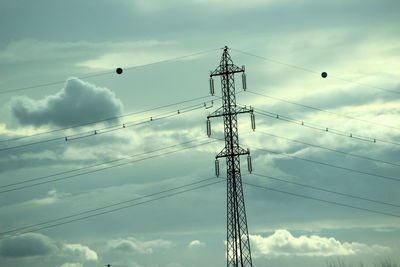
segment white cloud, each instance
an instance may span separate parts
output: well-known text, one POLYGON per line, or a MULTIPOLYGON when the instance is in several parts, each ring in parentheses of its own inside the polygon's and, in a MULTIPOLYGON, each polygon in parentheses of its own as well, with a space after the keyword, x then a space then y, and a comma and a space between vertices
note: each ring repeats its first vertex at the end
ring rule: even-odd
POLYGON ((53 95, 49 95, 43 99, 39 100, 35 100, 27 97, 15 97, 11 100, 10 105, 13 116, 16 117, 21 124, 38 127, 44 125, 52 124, 58 126, 67 126, 116 116, 122 114, 123 105, 121 101, 117 98, 113 92, 106 88, 98 87, 94 85, 73 77, 67 80, 64 89, 53 95))
POLYGON ((88 247, 80 244, 66 244, 64 248, 64 250, 72 252, 75 254, 79 255, 82 258, 86 260, 92 261, 96 261, 98 260, 98 256, 96 252, 88 247))
POLYGON ((254 257, 267 257, 267 258, 283 256, 342 256, 359 254, 370 253, 379 255, 390 251, 390 249, 386 247, 375 245, 370 246, 366 244, 355 242, 341 242, 332 237, 328 238, 315 235, 308 236, 302 235, 298 237, 294 237, 288 230, 282 229, 280 230, 276 230, 275 233, 267 237, 263 237, 260 235, 250 235, 254 257))
POLYGON ((190 242, 188 246, 190 248, 205 246, 205 243, 202 242, 198 240, 194 240, 190 242))
POLYGON ((125 252, 137 252, 141 254, 151 254, 153 253, 155 249, 163 249, 171 247, 172 243, 169 241, 160 239, 148 241, 141 241, 136 239, 136 238, 131 237, 127 239, 119 239, 113 240, 109 242, 109 246, 111 249, 120 251, 125 252))

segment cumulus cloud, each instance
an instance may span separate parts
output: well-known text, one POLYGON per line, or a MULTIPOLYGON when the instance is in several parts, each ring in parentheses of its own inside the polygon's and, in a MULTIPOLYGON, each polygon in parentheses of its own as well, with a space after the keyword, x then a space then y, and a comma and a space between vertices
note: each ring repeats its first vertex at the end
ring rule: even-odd
POLYGON ((205 243, 202 242, 198 240, 194 240, 190 242, 188 246, 190 248, 205 246, 205 243))
POLYGON ((370 246, 362 243, 354 242, 341 242, 333 238, 321 237, 317 235, 306 236, 302 235, 298 237, 294 237, 288 230, 276 230, 275 233, 267 237, 263 237, 259 235, 250 235, 254 257, 268 257, 266 258, 284 256, 341 256, 368 253, 380 254, 391 251, 386 247, 375 245, 370 246))
POLYGON ((116 250, 123 252, 137 252, 141 254, 149 254, 153 253, 155 249, 163 249, 171 247, 172 243, 169 241, 160 239, 148 241, 141 241, 136 239, 132 237, 131 237, 127 239, 118 239, 110 241, 109 245, 111 249, 116 250))
POLYGON ((23 125, 27 125, 37 127, 50 124, 58 126, 69 126, 80 123, 94 121, 119 115, 122 113, 123 105, 121 101, 117 98, 113 92, 106 88, 98 87, 94 85, 73 77, 67 80, 63 89, 56 94, 47 96, 44 99, 36 100, 26 97, 16 97, 11 100, 10 105, 12 114, 23 125))
POLYGON ((88 247, 80 244, 66 244, 64 248, 64 250, 71 252, 72 252, 80 257, 85 260, 96 261, 98 260, 98 256, 96 252, 88 247))
POLYGON ((57 251, 58 248, 54 241, 44 235, 35 233, 29 233, 21 235, 2 240, 0 244, 0 255, 5 258, 18 258, 49 255, 57 251))

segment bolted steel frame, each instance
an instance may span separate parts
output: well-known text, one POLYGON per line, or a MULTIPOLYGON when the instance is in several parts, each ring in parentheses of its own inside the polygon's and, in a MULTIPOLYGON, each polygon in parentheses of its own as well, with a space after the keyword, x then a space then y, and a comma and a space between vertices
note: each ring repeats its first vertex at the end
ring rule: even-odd
POLYGON ((251 252, 249 239, 245 205, 240 166, 240 155, 250 155, 249 150, 241 148, 239 144, 238 127, 237 115, 241 113, 253 113, 253 110, 245 107, 238 107, 236 103, 235 82, 234 77, 235 73, 244 73, 245 68, 234 65, 228 51, 228 47, 225 46, 219 66, 210 74, 210 78, 217 76, 221 76, 222 102, 222 107, 209 115, 207 119, 214 117, 223 117, 224 125, 225 148, 215 158, 226 158, 227 178, 227 246, 226 259, 227 257, 227 267, 252 266, 251 252))

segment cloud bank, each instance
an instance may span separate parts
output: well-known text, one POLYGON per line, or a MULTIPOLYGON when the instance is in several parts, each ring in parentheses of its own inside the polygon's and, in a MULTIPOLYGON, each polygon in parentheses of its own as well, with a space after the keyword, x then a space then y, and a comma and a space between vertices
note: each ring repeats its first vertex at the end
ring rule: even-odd
POLYGON ((267 237, 263 237, 260 235, 250 235, 254 257, 265 257, 267 258, 283 256, 343 256, 367 253, 381 254, 390 251, 390 249, 386 247, 375 245, 370 246, 362 243, 352 242, 341 242, 333 238, 321 237, 317 235, 306 236, 302 235, 298 237, 294 237, 289 231, 282 229, 284 230, 276 230, 275 233, 267 237))
POLYGON ((36 100, 23 96, 13 98, 10 103, 12 115, 23 125, 38 127, 45 125, 53 125, 63 127, 81 123, 99 120, 120 115, 123 109, 122 101, 117 98, 113 92, 106 88, 98 87, 94 85, 73 77, 67 80, 64 88, 56 94, 47 96, 44 99, 36 100))
MULTIPOLYGON (((81 244, 67 244, 58 242, 42 234, 36 233, 27 233, 17 236, 8 238, 0 241, 0 258, 16 258, 37 257, 50 256, 63 257, 68 256, 76 260, 91 261, 98 261, 98 256, 96 252, 88 247, 81 244)), ((64 263, 68 266, 79 266, 79 263, 64 263)))
POLYGON ((1 257, 8 258, 18 258, 38 256, 44 256, 52 254, 58 250, 57 246, 51 239, 46 236, 40 234, 34 233, 29 233, 3 240, 0 243, 0 253, 1 257))
POLYGON ((135 238, 131 237, 126 239, 121 239, 111 240, 109 244, 109 247, 113 250, 115 250, 123 252, 136 252, 142 254, 151 254, 153 253, 155 249, 169 248, 172 244, 170 241, 158 239, 157 240, 143 241, 138 240, 135 238))

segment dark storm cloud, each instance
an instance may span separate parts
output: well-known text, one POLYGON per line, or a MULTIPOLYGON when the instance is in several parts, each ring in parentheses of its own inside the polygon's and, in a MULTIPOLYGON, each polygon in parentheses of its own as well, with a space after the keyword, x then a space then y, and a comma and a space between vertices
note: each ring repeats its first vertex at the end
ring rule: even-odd
POLYGON ((26 234, 1 241, 0 246, 0 253, 1 257, 10 258, 16 258, 36 256, 43 256, 51 254, 58 249, 52 240, 45 236, 40 234, 32 233, 26 234))
POLYGON ((29 125, 37 127, 50 124, 58 126, 68 126, 80 123, 93 121, 111 117, 121 114, 123 107, 122 102, 117 98, 113 92, 106 88, 97 87, 87 82, 82 81, 77 78, 69 78, 66 82, 65 87, 59 92, 54 95, 50 95, 40 100, 36 100, 26 97, 17 97, 12 99, 10 105, 13 116, 23 125, 29 125))

